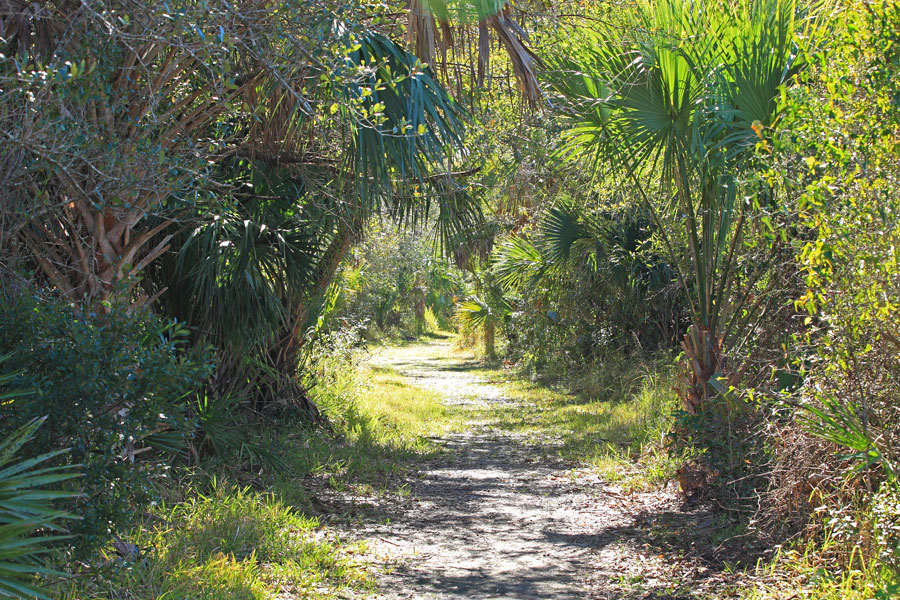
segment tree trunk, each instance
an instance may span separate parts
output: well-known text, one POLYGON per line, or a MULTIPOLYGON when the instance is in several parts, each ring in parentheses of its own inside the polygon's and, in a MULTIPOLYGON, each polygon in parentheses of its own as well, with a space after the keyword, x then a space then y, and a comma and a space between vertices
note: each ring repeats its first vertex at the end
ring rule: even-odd
POLYGON ((681 344, 688 366, 681 378, 681 392, 683 409, 690 414, 695 415, 703 412, 711 395, 710 386, 717 382, 712 381, 715 376, 721 375, 723 368, 722 340, 706 328, 691 325, 681 344))
POLYGON ((285 330, 269 351, 270 363, 274 370, 281 375, 280 382, 271 382, 267 391, 268 400, 273 400, 287 392, 294 396, 315 422, 324 420, 317 408, 296 382, 295 375, 300 362, 300 355, 308 340, 306 335, 313 317, 317 317, 324 298, 344 257, 361 236, 364 219, 355 217, 347 221, 342 221, 338 227, 337 231, 322 256, 317 269, 313 286, 302 300, 297 301, 291 312, 291 319, 285 330))
POLYGON ((426 307, 425 294, 422 289, 417 287, 415 291, 416 295, 414 310, 415 310, 416 326, 416 335, 422 335, 425 331, 426 327, 425 318, 426 307))
POLYGON ((495 333, 496 325, 493 320, 488 319, 484 324, 484 348, 485 356, 489 358, 495 357, 495 333))

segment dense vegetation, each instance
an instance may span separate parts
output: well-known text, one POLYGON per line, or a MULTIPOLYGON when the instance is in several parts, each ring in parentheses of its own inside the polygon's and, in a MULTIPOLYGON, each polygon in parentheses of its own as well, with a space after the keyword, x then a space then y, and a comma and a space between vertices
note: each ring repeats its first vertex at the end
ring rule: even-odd
POLYGON ((738 530, 786 553, 769 559, 777 571, 826 570, 807 591, 815 597, 888 598, 900 592, 900 307, 900 4, 892 0, 816 2, 796 0, 566 2, 553 7, 487 2, 342 3, 325 0, 257 2, 90 0, 0 1, 0 537, 0 597, 126 597, 269 598, 278 590, 304 597, 369 585, 344 542, 318 538, 301 480, 326 471, 336 485, 377 482, 411 456, 433 453, 421 423, 451 419, 433 397, 380 396, 390 374, 356 369, 365 346, 453 331, 489 365, 503 364, 520 378, 566 386, 596 404, 590 418, 627 421, 628 439, 605 445, 579 433, 594 428, 555 408, 567 452, 612 478, 637 464, 654 474, 638 487, 678 477, 685 495, 715 502, 738 530), (642 431, 628 410, 656 416, 642 431), (222 545, 233 527, 245 536, 222 545))

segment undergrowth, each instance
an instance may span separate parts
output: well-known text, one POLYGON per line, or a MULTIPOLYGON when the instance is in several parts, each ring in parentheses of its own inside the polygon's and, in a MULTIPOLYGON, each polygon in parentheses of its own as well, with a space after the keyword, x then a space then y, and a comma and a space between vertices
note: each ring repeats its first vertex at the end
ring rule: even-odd
POLYGON ((142 521, 131 530, 124 545, 106 550, 103 564, 89 577, 79 577, 68 583, 60 584, 57 597, 61 600, 113 599, 256 600, 290 597, 329 598, 342 589, 363 588, 370 583, 368 573, 359 566, 357 558, 366 547, 328 536, 317 521, 284 504, 273 495, 212 480, 206 493, 193 487, 182 492, 187 500, 173 504, 161 504, 150 509, 142 521))
POLYGON ((900 580, 895 573, 881 564, 867 563, 860 553, 854 551, 850 566, 846 568, 839 568, 824 558, 839 545, 842 550, 847 546, 829 537, 818 541, 794 544, 790 547, 780 548, 773 559, 757 567, 755 575, 760 582, 756 587, 744 589, 738 594, 742 600, 889 600, 900 597, 900 580))
POLYGON ((366 546, 339 538, 316 518, 316 491, 320 485, 366 493, 403 493, 401 475, 417 461, 434 456, 438 449, 428 436, 438 432, 448 415, 438 395, 417 388, 393 370, 356 364, 353 353, 338 354, 318 359, 318 384, 312 391, 317 404, 330 416, 330 430, 311 428, 296 418, 287 418, 274 427, 249 419, 246 435, 279 459, 274 464, 260 461, 249 464, 239 450, 207 455, 199 467, 178 467, 171 476, 157 482, 163 501, 149 507, 130 528, 119 532, 119 541, 85 564, 82 572, 55 585, 53 597, 62 600, 143 600, 149 598, 173 600, 254 600, 345 597, 350 590, 364 592, 372 586, 372 570, 366 565, 366 546))

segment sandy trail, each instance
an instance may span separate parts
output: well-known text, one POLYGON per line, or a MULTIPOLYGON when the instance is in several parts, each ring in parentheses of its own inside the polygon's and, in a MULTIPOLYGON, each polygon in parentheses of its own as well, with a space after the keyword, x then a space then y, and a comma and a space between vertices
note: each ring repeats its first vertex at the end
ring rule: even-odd
MULTIPOLYGON (((489 422, 469 422, 467 431, 437 439, 448 451, 423 466, 409 483, 412 500, 388 519, 370 520, 353 526, 352 537, 366 539, 379 557, 394 565, 393 571, 379 577, 376 599, 489 599, 494 600, 652 598, 659 600, 687 598, 682 585, 673 585, 673 567, 647 543, 640 524, 647 512, 678 505, 673 492, 628 496, 582 468, 547 456, 547 439, 537 447, 520 435, 491 428, 489 422)), ((395 368, 415 386, 440 393, 447 404, 484 405, 523 401, 506 397, 501 390, 466 371, 475 365, 461 360, 448 361, 447 340, 381 351, 372 358, 372 365, 395 368)))

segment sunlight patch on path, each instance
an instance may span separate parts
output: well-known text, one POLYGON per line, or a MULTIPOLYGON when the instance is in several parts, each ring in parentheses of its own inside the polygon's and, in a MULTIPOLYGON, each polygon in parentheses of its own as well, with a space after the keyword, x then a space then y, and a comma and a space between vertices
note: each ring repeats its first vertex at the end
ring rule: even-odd
POLYGON ((370 367, 396 370, 415 387, 440 394, 447 406, 460 408, 470 418, 462 431, 434 438, 447 451, 420 468, 416 477, 408 482, 411 499, 388 519, 357 522, 349 533, 368 542, 378 558, 393 568, 380 577, 376 598, 383 600, 417 599, 422 600, 630 599, 649 598, 672 600, 697 596, 673 595, 686 570, 666 560, 647 544, 646 531, 637 526, 640 516, 674 508, 677 497, 669 491, 626 497, 619 488, 601 481, 595 473, 548 455, 549 439, 535 445, 533 435, 508 431, 491 423, 490 409, 499 405, 527 408, 529 401, 507 395, 504 390, 483 380, 476 372, 480 364, 454 355, 447 339, 377 351, 369 362, 370 367))
MULTIPOLYGON (((465 432, 448 435, 441 440, 447 451, 441 460, 422 471, 411 487, 415 505, 402 518, 386 525, 369 525, 362 534, 398 567, 381 581, 379 599, 416 598, 560 598, 585 598, 590 585, 586 574, 591 572, 589 548, 597 541, 590 539, 602 515, 586 510, 603 487, 595 477, 591 486, 568 475, 571 466, 552 461, 524 443, 524 435, 496 432, 477 418, 465 432)), ((384 350, 376 354, 369 364, 397 370, 415 386, 441 394, 448 405, 468 408, 518 402, 496 387, 470 372, 480 365, 452 356, 447 341, 384 350)))
POLYGON ((412 385, 439 393, 447 405, 473 406, 512 402, 498 387, 486 383, 478 376, 470 372, 481 366, 477 361, 453 357, 449 342, 445 340, 439 340, 410 346, 383 348, 376 352, 369 361, 370 366, 391 368, 401 373, 412 385))

